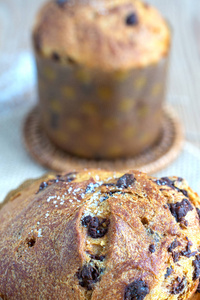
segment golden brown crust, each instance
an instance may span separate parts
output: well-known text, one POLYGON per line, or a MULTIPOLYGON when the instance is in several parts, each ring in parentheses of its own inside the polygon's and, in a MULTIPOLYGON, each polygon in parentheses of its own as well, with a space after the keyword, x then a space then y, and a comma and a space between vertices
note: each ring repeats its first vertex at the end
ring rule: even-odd
POLYGON ((187 185, 185 181, 177 177, 157 180, 137 171, 130 171, 125 174, 98 170, 86 170, 61 176, 47 177, 42 183, 39 179, 21 190, 19 195, 9 200, 0 211, 0 296, 4 299, 37 299, 40 294, 40 299, 97 300, 104 299, 113 300, 131 299, 131 293, 136 293, 140 300, 144 299, 167 300, 187 300, 194 292, 198 284, 198 256, 198 251, 200 244, 200 230, 199 219, 196 208, 200 202, 199 198, 187 185), (143 284, 143 292, 138 288, 143 284), (99 225, 95 227, 97 220, 99 225))
POLYGON ((105 1, 103 14, 97 7, 87 4, 83 5, 79 4, 71 5, 72 1, 66 1, 65 5, 59 6, 55 1, 51 1, 44 6, 38 15, 33 32, 35 48, 46 57, 51 57, 58 54, 63 62, 69 60, 88 67, 106 70, 111 70, 128 69, 150 65, 159 61, 168 54, 170 43, 170 34, 169 29, 166 23, 157 11, 149 5, 144 4, 138 0, 112 0, 105 1), (136 13, 138 24, 129 27, 126 22, 127 17, 132 13, 136 13))

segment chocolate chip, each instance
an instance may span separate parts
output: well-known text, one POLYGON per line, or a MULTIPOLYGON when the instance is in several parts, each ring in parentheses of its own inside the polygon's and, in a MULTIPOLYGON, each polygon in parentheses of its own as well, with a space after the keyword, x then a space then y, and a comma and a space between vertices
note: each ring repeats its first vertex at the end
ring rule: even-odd
POLYGON ((193 276, 193 280, 195 280, 199 278, 200 276, 200 255, 196 255, 195 261, 194 259, 193 261, 194 271, 193 276))
POLYGON ((154 243, 153 245, 152 243, 149 247, 149 251, 152 253, 154 253, 156 250, 154 243))
POLYGON ((123 176, 118 179, 117 184, 116 184, 118 188, 128 188, 129 186, 133 185, 136 179, 134 178, 133 174, 124 174, 123 176))
POLYGON ((181 253, 177 252, 172 252, 172 255, 174 263, 177 262, 178 262, 179 258, 181 255, 181 253))
POLYGON ((184 289, 186 284, 185 281, 185 276, 182 280, 180 279, 182 278, 178 277, 177 276, 176 281, 173 285, 171 290, 170 293, 176 295, 176 294, 180 294, 184 289))
POLYGON ((58 182, 59 181, 56 177, 56 179, 52 179, 48 181, 45 181, 41 183, 39 189, 36 194, 37 194, 41 191, 45 189, 49 186, 53 184, 54 183, 58 182))
POLYGON ((141 280, 136 280, 130 284, 127 287, 126 285, 124 296, 124 300, 143 300, 150 291, 148 286, 145 281, 141 280))
POLYGON ((90 257, 95 260, 103 261, 105 259, 105 255, 99 255, 101 256, 96 255, 92 255, 91 253, 90 257))
POLYGON ((177 262, 178 261, 180 256, 181 256, 181 253, 172 251, 179 246, 181 245, 180 242, 176 241, 178 240, 176 238, 171 244, 168 249, 169 250, 167 251, 172 253, 172 255, 174 262, 177 262))
POLYGON ((138 24, 139 22, 137 14, 134 12, 130 14, 126 17, 126 24, 129 26, 133 26, 138 24))
POLYGON ((191 252, 190 246, 191 247, 193 245, 191 241, 188 241, 186 248, 186 250, 181 252, 182 256, 185 256, 189 258, 196 255, 197 253, 197 251, 191 252))
POLYGON ((87 264, 89 265, 84 265, 82 269, 78 271, 77 276, 79 280, 79 284, 83 287, 87 288, 87 290, 92 290, 95 283, 99 281, 100 279, 100 274, 101 272, 99 268, 95 265, 87 264))
POLYGON ((193 210, 193 208, 191 204, 188 199, 184 198, 181 202, 173 203, 168 204, 170 210, 172 214, 175 218, 177 222, 181 222, 182 218, 186 216, 188 212, 193 210))
POLYGON ((60 180, 59 181, 67 182, 71 182, 75 180, 76 178, 77 172, 72 172, 68 173, 64 175, 59 175, 56 177, 60 180))
POLYGON ((171 244, 168 249, 168 252, 173 252, 174 249, 181 245, 182 244, 178 241, 177 240, 176 238, 171 244))
POLYGON ((88 235, 92 237, 93 238, 100 238, 104 236, 108 231, 108 227, 110 222, 109 221, 108 219, 100 219, 97 217, 86 216, 82 221, 82 225, 85 226, 87 226, 88 230, 88 235))
POLYGON ((65 3, 69 2, 67 1, 69 0, 56 0, 56 2, 60 7, 64 7, 65 3))
POLYGON ((171 275, 173 271, 173 270, 172 266, 171 266, 167 268, 165 276, 165 279, 171 275))
POLYGON ((183 195, 187 197, 188 197, 188 192, 186 190, 182 189, 175 188, 179 191, 182 192, 183 195))
POLYGON ((101 185, 103 186, 107 186, 110 187, 108 186, 112 187, 117 185, 114 183, 105 183, 101 185))
POLYGON ((181 178, 180 177, 175 180, 172 180, 167 177, 163 177, 159 179, 154 181, 157 185, 161 186, 166 185, 173 189, 179 191, 177 192, 181 192, 184 196, 188 197, 188 192, 186 190, 182 189, 179 188, 174 185, 176 181, 182 182, 184 180, 181 178))
POLYGON ((52 53, 52 59, 56 61, 59 61, 60 60, 60 56, 56 53, 52 53))
POLYGON ((35 237, 33 237, 27 240, 27 244, 29 248, 34 247, 34 246, 36 242, 36 241, 35 237))
POLYGON ((200 283, 199 283, 197 288, 196 293, 200 293, 200 283))
POLYGON ((200 221, 200 209, 198 208, 196 208, 196 210, 200 221))

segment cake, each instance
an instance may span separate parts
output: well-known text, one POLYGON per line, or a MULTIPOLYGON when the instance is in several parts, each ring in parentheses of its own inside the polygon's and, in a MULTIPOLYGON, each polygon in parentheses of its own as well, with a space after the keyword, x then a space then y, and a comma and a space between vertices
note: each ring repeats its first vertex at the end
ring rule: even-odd
POLYGON ((170 47, 170 31, 167 23, 156 9, 138 0, 80 1, 76 0, 62 1, 48 1, 38 13, 33 30, 33 43, 37 60, 40 116, 43 128, 52 142, 67 152, 81 157, 110 159, 122 157, 131 157, 147 149, 159 140, 162 130, 163 105, 170 47))
POLYGON ((158 300, 182 300, 191 298, 198 286, 200 273, 200 226, 199 222, 200 210, 200 198, 191 189, 182 178, 174 177, 154 178, 138 171, 116 172, 109 172, 101 170, 85 170, 61 175, 48 175, 42 179, 30 181, 24 186, 9 194, 0 211, 0 298, 5 299, 39 299, 98 300, 102 299, 113 300, 147 300, 151 299, 158 300))

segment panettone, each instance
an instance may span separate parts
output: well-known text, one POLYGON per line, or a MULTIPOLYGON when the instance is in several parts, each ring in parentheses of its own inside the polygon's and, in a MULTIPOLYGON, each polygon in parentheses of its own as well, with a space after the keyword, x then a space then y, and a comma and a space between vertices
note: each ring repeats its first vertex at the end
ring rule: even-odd
POLYGON ((0 211, 0 295, 1 299, 52 299, 81 300, 85 299, 98 300, 106 299, 119 300, 164 300, 187 299, 192 296, 198 286, 200 273, 200 256, 199 252, 200 240, 199 210, 200 198, 191 190, 183 179, 175 177, 158 179, 150 177, 138 171, 129 171, 125 173, 109 172, 98 170, 85 170, 58 176, 51 176, 29 183, 10 195, 0 211))
POLYGON ((33 42, 37 64, 40 118, 43 129, 48 137, 55 145, 71 154, 81 157, 96 159, 108 159, 132 157, 148 149, 160 140, 162 129, 163 105, 165 97, 166 80, 171 39, 168 24, 156 9, 138 0, 83 0, 54 0, 46 3, 38 13, 33 30, 33 42))
POLYGON ((33 33, 35 47, 39 54, 56 60, 60 60, 64 63, 75 63, 100 70, 119 70, 130 69, 137 67, 143 67, 158 62, 162 58, 167 56, 170 46, 170 34, 169 27, 160 15, 157 10, 149 5, 138 0, 110 0, 86 1, 70 0, 66 1, 54 0, 47 3, 41 10, 36 20, 33 33))

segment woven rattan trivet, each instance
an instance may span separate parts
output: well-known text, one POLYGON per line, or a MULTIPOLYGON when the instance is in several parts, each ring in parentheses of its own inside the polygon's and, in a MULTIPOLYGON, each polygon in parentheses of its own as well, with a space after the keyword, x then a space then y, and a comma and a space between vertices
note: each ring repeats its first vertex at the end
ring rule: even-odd
POLYGON ((183 144, 183 132, 182 127, 174 111, 169 105, 164 108, 164 115, 162 127, 162 136, 157 144, 147 151, 133 158, 113 160, 95 160, 79 158, 69 154, 56 147, 48 138, 43 131, 41 126, 37 107, 30 112, 25 122, 24 131, 25 143, 28 150, 34 159, 44 166, 49 168, 58 172, 68 171, 68 170, 84 168, 102 168, 108 170, 140 169, 142 171, 149 173, 153 173, 162 169, 168 165, 178 156, 183 144))

